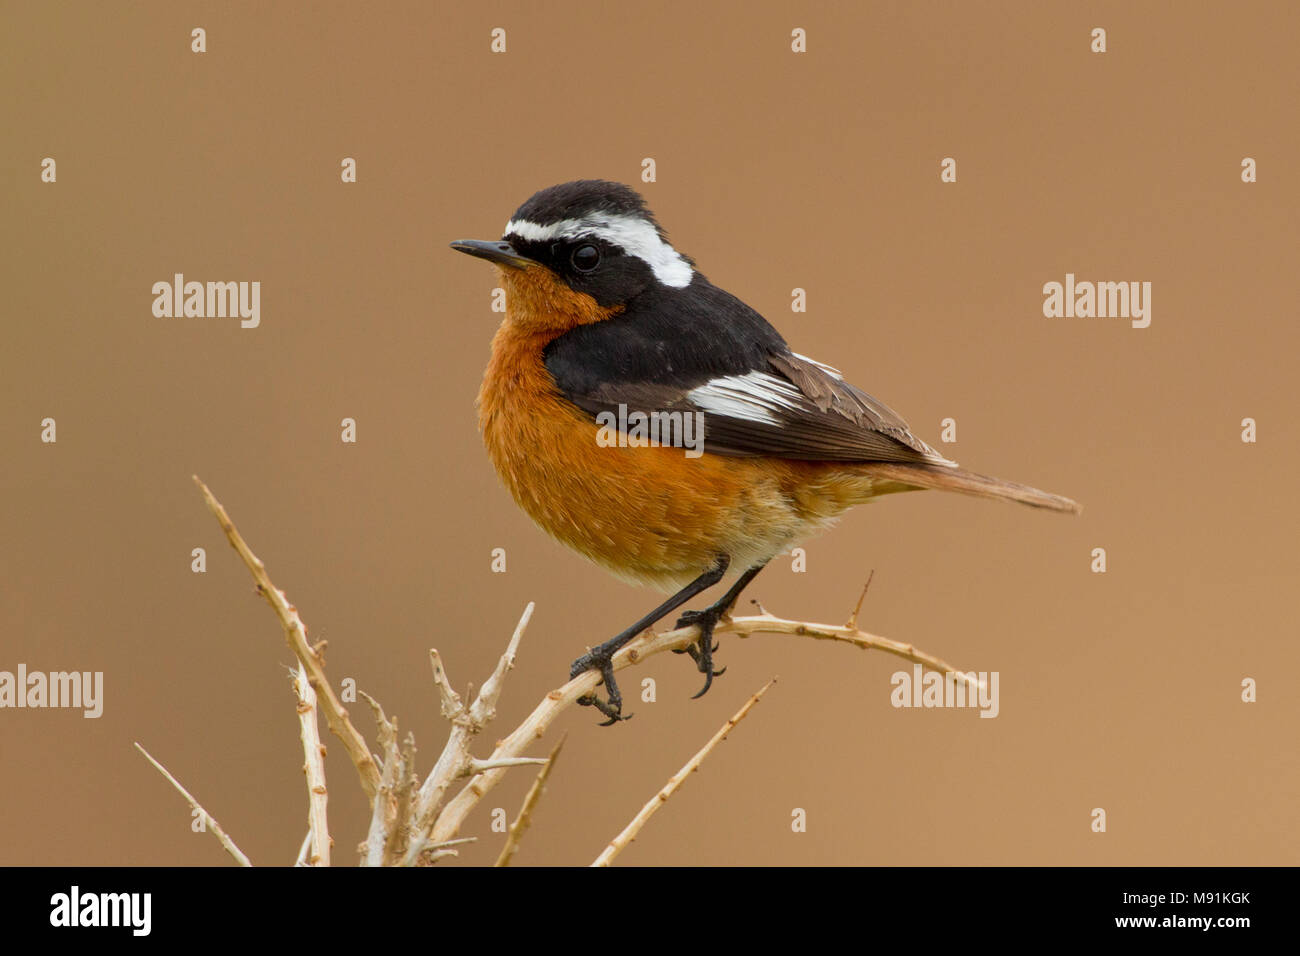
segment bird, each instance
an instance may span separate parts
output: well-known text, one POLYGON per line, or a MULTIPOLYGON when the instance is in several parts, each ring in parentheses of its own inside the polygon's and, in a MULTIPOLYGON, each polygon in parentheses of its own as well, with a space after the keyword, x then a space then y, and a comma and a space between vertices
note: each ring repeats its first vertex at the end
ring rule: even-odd
POLYGON ((675 627, 697 626, 699 637, 685 648, 704 677, 703 696, 717 675, 713 631, 769 560, 830 527, 847 509, 891 493, 927 489, 952 491, 1068 513, 1082 510, 1069 498, 965 470, 916 436, 897 412, 848 382, 838 369, 795 352, 768 321, 738 298, 708 281, 691 258, 677 251, 640 194, 623 183, 590 178, 537 191, 511 215, 499 240, 455 240, 450 248, 494 264, 505 293, 505 316, 494 335, 477 402, 479 428, 491 463, 518 505, 549 535, 619 578, 670 594, 662 604, 572 662, 570 677, 596 669, 606 692, 603 701, 595 689, 578 701, 596 708, 610 725, 626 719, 611 660, 620 647, 725 578, 730 584, 713 604, 681 613, 675 627))

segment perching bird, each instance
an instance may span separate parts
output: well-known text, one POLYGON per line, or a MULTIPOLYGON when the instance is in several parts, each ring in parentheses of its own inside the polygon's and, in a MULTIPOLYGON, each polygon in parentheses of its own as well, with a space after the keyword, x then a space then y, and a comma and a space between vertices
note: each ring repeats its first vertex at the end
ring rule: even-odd
POLYGON ((453 241, 452 248, 497 264, 507 303, 479 395, 479 423, 491 461, 520 506, 549 534, 621 578, 675 593, 664 604, 572 663, 572 677, 587 669, 600 670, 608 699, 584 698, 614 723, 623 716, 610 658, 627 642, 731 572, 739 575, 721 598, 703 610, 683 612, 676 626, 698 625, 700 636, 689 650, 709 687, 714 676, 712 629, 768 560, 829 526, 844 510, 884 494, 923 488, 955 491, 1066 512, 1080 511, 1074 501, 1036 489, 963 470, 913 434, 898 413, 845 381, 837 370, 794 352, 762 316, 695 270, 693 261, 675 250, 638 193, 623 184, 586 179, 543 189, 520 206, 497 241, 453 241))

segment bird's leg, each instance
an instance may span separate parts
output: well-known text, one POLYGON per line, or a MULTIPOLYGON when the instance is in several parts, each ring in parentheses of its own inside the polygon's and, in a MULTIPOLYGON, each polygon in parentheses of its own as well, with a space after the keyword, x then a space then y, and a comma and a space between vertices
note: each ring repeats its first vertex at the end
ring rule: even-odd
POLYGON ((717 602, 702 610, 684 612, 674 626, 680 628, 696 625, 700 631, 700 637, 695 643, 675 652, 689 654, 696 663, 698 670, 705 675, 705 685, 692 699, 702 697, 710 688, 714 676, 720 676, 725 672, 725 668, 715 671, 713 667, 713 653, 718 647, 713 641, 713 632, 718 621, 728 615, 743 590, 765 566, 765 562, 745 570, 735 583, 717 602))
POLYGON ((621 696, 614 678, 612 659, 617 652, 639 634, 695 596, 720 581, 729 567, 730 558, 721 554, 714 565, 654 610, 619 634, 575 660, 571 667, 570 680, 592 668, 599 671, 606 688, 607 699, 603 701, 593 694, 577 699, 580 705, 594 706, 608 719, 601 726, 607 726, 628 717, 621 716, 621 696))

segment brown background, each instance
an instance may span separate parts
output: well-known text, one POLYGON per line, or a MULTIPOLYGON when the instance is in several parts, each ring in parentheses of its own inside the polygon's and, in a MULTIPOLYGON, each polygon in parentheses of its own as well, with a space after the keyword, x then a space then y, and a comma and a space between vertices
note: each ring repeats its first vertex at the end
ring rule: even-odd
MULTIPOLYGON (((455 237, 491 238, 533 190, 579 176, 620 179, 641 187, 681 251, 776 323, 795 349, 836 365, 937 443, 941 418, 957 418, 959 443, 941 447, 966 465, 1074 496, 1087 506, 1078 520, 937 493, 903 496, 858 510, 809 548, 805 575, 779 558, 749 592, 782 615, 841 622, 870 568, 877 569, 863 625, 1001 678, 1001 717, 890 708, 891 657, 789 638, 722 639, 726 675, 698 702, 697 676, 681 658, 659 657, 637 674, 659 680, 659 700, 611 731, 575 709, 556 726, 570 740, 518 863, 585 863, 755 688, 776 673, 781 682, 624 855, 625 863, 1297 864, 1297 725, 1295 362, 1297 8, 1292 4, 868 5, 690 4, 5 4, 0 40, 3 326, 0 378, 0 668, 104 670, 107 710, 98 722, 67 711, 0 711, 0 863, 225 864, 212 836, 191 833, 185 804, 130 747, 139 739, 195 793, 257 863, 292 861, 306 826, 301 759, 280 631, 189 481, 207 480, 329 652, 332 678, 352 677, 416 733, 426 771, 444 736, 426 658, 436 644, 458 686, 486 677, 527 600, 539 605, 495 728, 500 735, 564 678, 570 659, 658 602, 564 551, 532 526, 497 481, 477 438, 473 402, 493 329, 491 270, 446 249, 455 237), (1140 332, 1121 319, 1044 319, 1041 286, 1069 271, 1082 279, 1152 281, 1153 325, 1140 332), (152 317, 150 285, 179 271, 196 280, 261 280, 262 324, 152 317), (1107 27, 1110 52, 1089 53, 1091 27, 1107 27), (359 183, 339 183, 342 157, 357 157, 359 183), (958 184, 939 183, 943 156, 958 158, 958 184), (342 417, 358 419, 359 443, 339 443, 342 417), (42 417, 58 419, 58 444, 39 443, 42 417), (1259 420, 1259 444, 1239 441, 1242 417, 1259 420), (1089 573, 1090 550, 1107 548, 1110 572, 1089 573), (489 573, 491 548, 507 548, 508 574, 489 573), (1259 160, 1259 183, 1240 182, 1241 157, 1259 160), (494 26, 508 29, 508 54, 488 52, 494 26), (58 184, 38 181, 42 157, 57 158, 58 184), (658 160, 658 183, 637 182, 644 156, 658 160), (808 54, 789 52, 792 27, 808 30, 808 54), (192 27, 208 29, 208 53, 189 52, 192 27), (792 287, 808 289, 808 313, 790 313, 792 287), (208 548, 208 573, 190 573, 193 547, 208 548), (1090 832, 1091 808, 1108 810, 1109 832, 1090 832), (1239 701, 1245 676, 1259 681, 1259 703, 1239 701), (808 811, 808 833, 791 833, 792 808, 808 811)), ((366 818, 354 774, 337 745, 328 758, 336 858, 353 863, 366 818)), ((532 774, 524 770, 493 793, 468 824, 467 863, 491 861, 502 839, 487 828, 490 807, 514 813, 532 774)))

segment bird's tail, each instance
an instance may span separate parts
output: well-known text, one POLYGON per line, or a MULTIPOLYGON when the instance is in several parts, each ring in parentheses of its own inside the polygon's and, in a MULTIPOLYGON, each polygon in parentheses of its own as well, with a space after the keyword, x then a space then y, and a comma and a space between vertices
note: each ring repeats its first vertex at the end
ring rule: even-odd
POLYGON ((881 463, 861 464, 860 471, 875 478, 893 481, 914 488, 952 491, 980 497, 1011 500, 1035 507, 1061 512, 1079 514, 1083 507, 1073 500, 1028 486, 987 476, 955 467, 920 463, 881 463))

